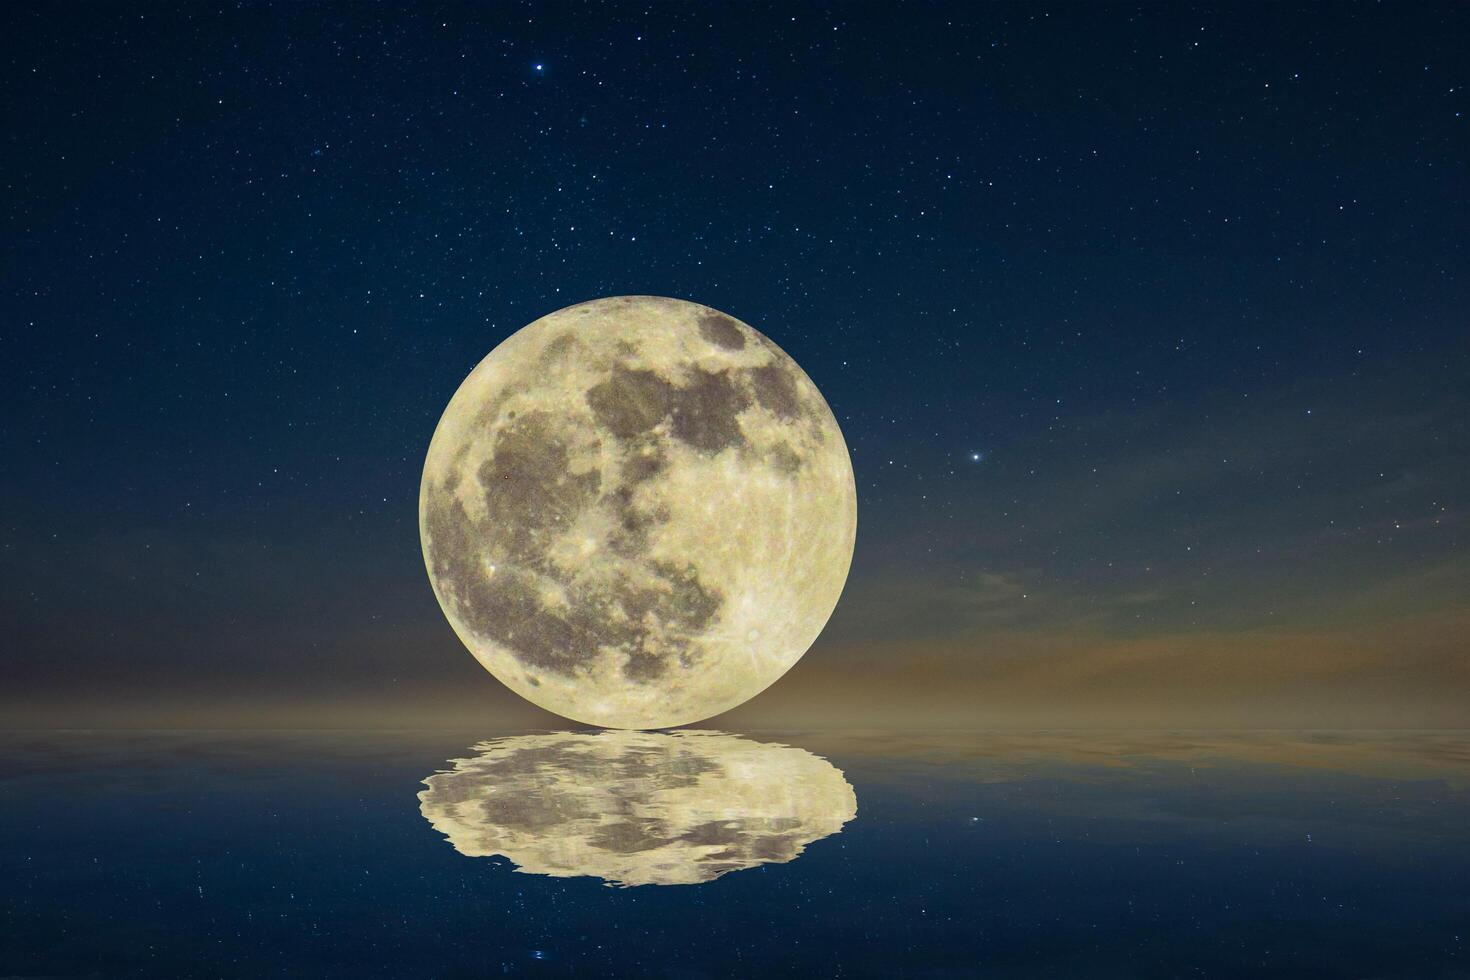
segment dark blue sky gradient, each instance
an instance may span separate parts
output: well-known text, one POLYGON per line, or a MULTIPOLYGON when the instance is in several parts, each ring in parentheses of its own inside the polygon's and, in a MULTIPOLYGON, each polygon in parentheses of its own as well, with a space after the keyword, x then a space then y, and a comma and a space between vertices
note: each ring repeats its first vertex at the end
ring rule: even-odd
POLYGON ((54 704, 368 701, 415 705, 450 690, 500 697, 443 623, 424 576, 414 524, 419 467, 438 413, 467 371, 509 333, 555 308, 607 294, 652 293, 691 298, 737 315, 777 340, 817 382, 844 427, 860 482, 860 541, 848 594, 825 637, 790 680, 802 692, 915 676, 914 687, 1007 692, 1037 708, 1111 698, 1123 710, 1184 692, 1224 712, 1331 688, 1320 712, 1347 724, 1365 704, 1470 721, 1459 629, 1467 618, 1467 284, 1470 13, 1460 4, 1288 6, 920 5, 439 5, 400 10, 360 5, 14 7, 0 47, 0 408, 0 618, 16 702, 54 704))

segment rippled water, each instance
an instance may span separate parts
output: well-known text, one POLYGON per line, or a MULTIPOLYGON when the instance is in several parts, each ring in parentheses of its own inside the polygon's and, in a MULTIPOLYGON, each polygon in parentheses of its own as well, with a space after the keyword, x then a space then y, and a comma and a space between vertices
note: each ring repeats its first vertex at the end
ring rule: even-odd
POLYGON ((477 977, 502 974, 604 976, 1250 977, 1470 977, 1470 736, 1465 733, 966 733, 377 733, 0 734, 0 976, 477 977))

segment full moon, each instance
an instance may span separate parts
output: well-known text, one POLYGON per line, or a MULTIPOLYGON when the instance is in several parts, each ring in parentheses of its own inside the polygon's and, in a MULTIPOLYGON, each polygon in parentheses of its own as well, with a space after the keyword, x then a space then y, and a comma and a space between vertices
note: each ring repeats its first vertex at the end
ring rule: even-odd
POLYGON ((856 491, 849 453, 837 422, 818 389, 790 356, 757 330, 729 315, 692 302, 653 296, 622 296, 578 304, 545 316, 510 336, 475 367, 453 396, 432 437, 421 482, 419 517, 423 555, 438 601, 462 642, 493 675, 527 700, 567 718, 602 727, 647 729, 687 725, 735 707, 773 683, 805 653, 828 621, 846 580, 856 539, 856 491))

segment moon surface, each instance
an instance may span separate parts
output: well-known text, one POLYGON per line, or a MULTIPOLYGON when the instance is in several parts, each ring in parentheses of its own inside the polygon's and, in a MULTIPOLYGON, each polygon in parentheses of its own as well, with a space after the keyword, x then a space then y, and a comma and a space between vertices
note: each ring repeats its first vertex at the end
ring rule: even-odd
POLYGON ((806 750, 709 732, 664 733, 608 731, 595 734, 561 733, 500 738, 474 745, 475 757, 453 761, 453 770, 429 776, 419 797, 422 815, 462 854, 473 857, 503 855, 525 873, 562 877, 591 876, 617 886, 692 884, 713 880, 731 871, 794 860, 810 842, 835 834, 856 815, 856 795, 838 768, 806 750))
POLYGON ((663 297, 623 296, 573 305, 535 321, 498 345, 463 381, 436 427, 423 472, 419 518, 424 557, 438 602, 472 654, 506 686, 543 708, 584 723, 613 728, 665 728, 696 722, 734 707, 773 683, 801 657, 825 626, 846 581, 856 534, 856 491, 849 453, 835 418, 815 385, 786 353, 746 323, 703 305, 663 297))

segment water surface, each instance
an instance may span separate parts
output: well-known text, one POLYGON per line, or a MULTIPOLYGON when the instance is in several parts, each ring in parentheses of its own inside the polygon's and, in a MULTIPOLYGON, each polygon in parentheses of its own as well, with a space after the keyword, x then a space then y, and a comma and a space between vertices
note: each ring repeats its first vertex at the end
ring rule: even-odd
POLYGON ((0 976, 86 977, 881 976, 956 977, 1470 977, 1470 737, 1463 733, 701 733, 631 736, 488 732, 270 733, 96 733, 0 734, 0 976))

